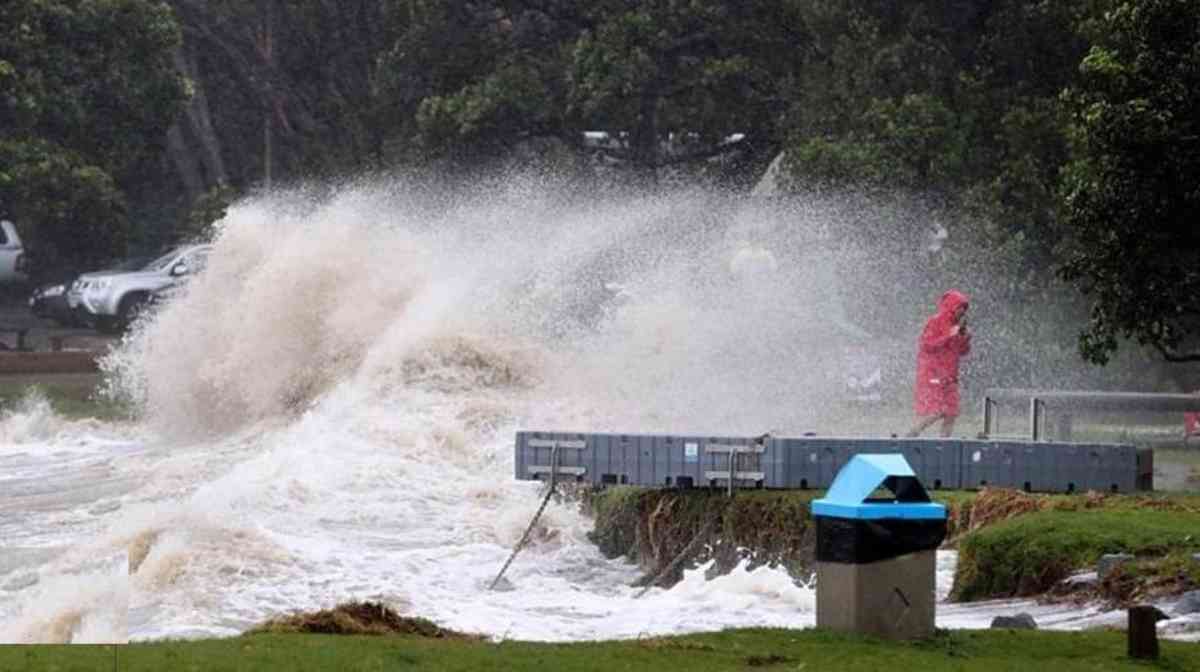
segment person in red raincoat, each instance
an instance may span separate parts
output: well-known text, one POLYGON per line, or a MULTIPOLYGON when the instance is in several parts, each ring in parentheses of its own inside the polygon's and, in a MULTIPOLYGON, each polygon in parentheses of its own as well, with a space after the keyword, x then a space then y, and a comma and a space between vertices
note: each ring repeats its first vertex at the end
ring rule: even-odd
POLYGON ((960 359, 970 352, 971 336, 967 329, 965 317, 969 304, 967 296, 952 288, 942 296, 938 304, 937 313, 926 322, 918 343, 917 372, 914 394, 914 410, 919 420, 907 436, 916 436, 940 419, 942 423, 941 432, 942 437, 950 436, 959 413, 959 394, 958 383, 960 359))

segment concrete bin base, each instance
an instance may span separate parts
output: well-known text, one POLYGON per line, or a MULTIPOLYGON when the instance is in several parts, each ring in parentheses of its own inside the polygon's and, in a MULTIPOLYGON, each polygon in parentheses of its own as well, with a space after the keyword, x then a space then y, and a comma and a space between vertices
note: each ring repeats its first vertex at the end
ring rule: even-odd
POLYGON ((913 639, 933 636, 935 626, 935 551, 924 551, 864 564, 817 562, 817 627, 838 631, 861 633, 891 639, 913 639))

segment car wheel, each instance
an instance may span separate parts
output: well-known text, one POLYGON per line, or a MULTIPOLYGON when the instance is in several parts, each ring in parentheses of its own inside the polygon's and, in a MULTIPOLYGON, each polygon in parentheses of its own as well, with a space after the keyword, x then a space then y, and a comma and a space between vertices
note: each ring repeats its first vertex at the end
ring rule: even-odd
POLYGON ((135 294, 123 298, 119 305, 117 320, 119 328, 128 328, 148 306, 148 296, 144 294, 135 294))

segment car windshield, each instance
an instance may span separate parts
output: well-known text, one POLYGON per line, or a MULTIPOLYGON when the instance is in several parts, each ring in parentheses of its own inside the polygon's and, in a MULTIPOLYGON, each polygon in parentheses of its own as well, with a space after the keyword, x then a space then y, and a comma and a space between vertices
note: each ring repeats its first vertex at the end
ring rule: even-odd
POLYGON ((165 270, 178 255, 180 251, 179 249, 174 249, 146 265, 143 270, 150 271, 160 271, 165 270))
POLYGON ((152 257, 144 256, 135 256, 122 261, 114 266, 113 269, 126 271, 141 270, 145 268, 150 261, 152 257))

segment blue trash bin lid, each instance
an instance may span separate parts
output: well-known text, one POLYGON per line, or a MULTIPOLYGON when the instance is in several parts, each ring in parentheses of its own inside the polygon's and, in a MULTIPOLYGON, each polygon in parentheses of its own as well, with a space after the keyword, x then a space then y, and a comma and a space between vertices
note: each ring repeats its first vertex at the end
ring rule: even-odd
POLYGON ((860 519, 945 519, 947 515, 944 505, 931 502, 902 454, 860 454, 853 457, 838 474, 825 496, 812 502, 812 514, 819 516, 860 519), (906 488, 905 498, 883 501, 870 499, 871 494, 891 479, 891 483, 904 482, 917 487, 906 488))

